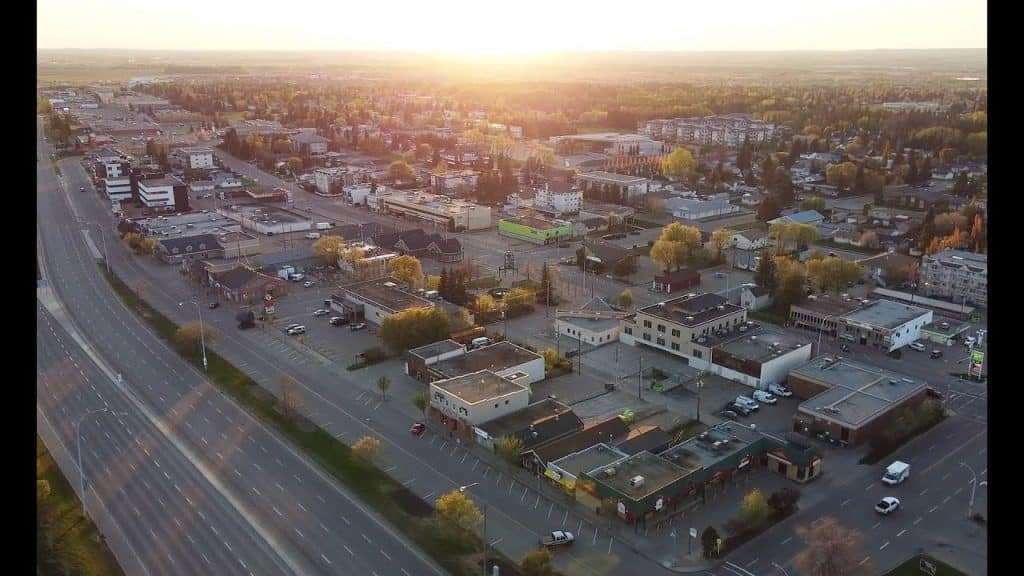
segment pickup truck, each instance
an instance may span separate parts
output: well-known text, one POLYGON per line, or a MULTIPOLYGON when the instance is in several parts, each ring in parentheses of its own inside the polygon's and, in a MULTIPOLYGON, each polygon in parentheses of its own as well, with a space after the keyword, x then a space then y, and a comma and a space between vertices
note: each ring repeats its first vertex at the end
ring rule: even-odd
POLYGON ((543 536, 540 540, 541 546, 551 547, 555 546, 572 544, 574 541, 574 536, 572 533, 564 531, 554 531, 547 535, 543 536))

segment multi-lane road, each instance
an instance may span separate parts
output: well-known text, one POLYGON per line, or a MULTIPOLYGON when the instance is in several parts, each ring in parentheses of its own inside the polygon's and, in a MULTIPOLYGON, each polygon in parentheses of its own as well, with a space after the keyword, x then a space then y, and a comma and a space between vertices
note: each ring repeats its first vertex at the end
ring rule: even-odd
MULTIPOLYGON (((78 422, 89 410, 108 406, 128 416, 115 417, 105 411, 89 415, 82 423, 85 471, 94 475, 91 487, 103 479, 102 504, 93 513, 114 518, 121 532, 107 535, 110 540, 127 539, 128 545, 111 544, 124 566, 136 566, 137 573, 225 574, 444 574, 436 564, 296 450, 210 386, 201 374, 172 351, 128 310, 104 281, 83 232, 91 228, 95 244, 100 228, 108 235, 111 222, 92 194, 79 194, 80 185, 91 189, 76 161, 61 162, 63 176, 57 177, 47 159, 52 150, 40 140, 38 179, 39 252, 44 274, 46 305, 58 318, 40 313, 39 413, 41 422, 60 422, 55 432, 70 451, 75 443, 64 421, 78 422), (54 380, 63 369, 78 373, 78 378, 54 380)), ((121 252, 115 234, 107 239, 113 267, 125 266, 131 257, 121 252)), ((68 458, 57 458, 67 477, 75 479, 77 470, 68 458)), ((54 434, 42 434, 54 452, 54 434)))

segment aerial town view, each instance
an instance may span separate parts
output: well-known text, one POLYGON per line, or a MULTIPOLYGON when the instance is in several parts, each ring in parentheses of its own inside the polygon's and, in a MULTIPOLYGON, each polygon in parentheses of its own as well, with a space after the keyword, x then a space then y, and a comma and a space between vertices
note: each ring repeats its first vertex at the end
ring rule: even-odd
POLYGON ((40 0, 38 10, 36 113, 37 335, 36 339, 37 575, 386 576, 986 576, 988 572, 988 219, 986 3, 950 0, 939 9, 867 0, 854 12, 831 3, 735 1, 724 7, 645 0, 611 10, 573 0, 503 6, 456 1, 252 6, 184 0, 169 8, 114 0, 101 11, 89 3, 40 0))

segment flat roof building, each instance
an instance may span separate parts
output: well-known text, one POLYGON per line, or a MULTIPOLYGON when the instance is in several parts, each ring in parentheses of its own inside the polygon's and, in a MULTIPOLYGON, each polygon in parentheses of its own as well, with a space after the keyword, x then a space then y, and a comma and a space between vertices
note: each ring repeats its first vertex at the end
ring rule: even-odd
POLYGON ((926 398, 927 381, 839 357, 821 356, 791 371, 787 382, 795 396, 808 399, 800 404, 794 418, 795 429, 807 434, 827 433, 844 444, 860 445, 883 433, 890 428, 899 409, 917 405, 926 398))
POLYGON ((549 220, 531 216, 516 218, 500 219, 498 225, 498 231, 500 235, 510 237, 541 245, 556 243, 565 238, 571 238, 573 234, 572 226, 569 222, 557 220, 549 220))
POLYGON ((792 325, 821 331, 833 338, 839 338, 854 344, 868 345, 888 351, 899 349, 919 339, 921 328, 933 321, 933 311, 889 300, 860 301, 829 297, 820 297, 791 307, 790 320, 792 325))
POLYGON ((453 431, 463 429, 465 434, 474 426, 488 422, 523 409, 527 406, 529 398, 529 389, 485 369, 481 371, 449 379, 432 382, 430 386, 430 405, 437 417, 453 431))
POLYGON ((987 306, 987 255, 960 250, 947 250, 931 255, 923 255, 918 271, 918 282, 924 295, 948 299, 956 303, 977 305, 983 307, 987 306))
POLYGON ((431 380, 450 378, 482 370, 488 370, 528 387, 544 378, 544 361, 543 357, 524 348, 507 341, 503 341, 467 351, 463 347, 461 354, 456 350, 439 361, 429 358, 425 359, 427 377, 431 380))
POLYGON ((623 319, 623 328, 620 338, 622 342, 631 345, 642 345, 665 350, 675 355, 687 358, 690 364, 702 369, 711 367, 709 349, 698 342, 698 338, 712 336, 717 332, 737 327, 746 321, 746 308, 729 303, 724 297, 715 294, 689 294, 642 308, 632 318, 623 319))
POLYGON ((493 450, 495 441, 504 436, 513 436, 521 439, 524 453, 559 440, 576 433, 583 428, 583 422, 572 410, 569 406, 550 398, 545 398, 475 427, 475 441, 493 450))
POLYGON ((439 226, 443 231, 481 230, 491 227, 491 208, 462 200, 453 199, 449 197, 414 191, 403 192, 397 191, 391 195, 382 197, 383 206, 378 209, 405 218, 424 222, 439 226))
POLYGON ((812 343, 807 339, 794 337, 787 333, 773 328, 760 328, 746 331, 731 330, 722 337, 709 338, 708 344, 713 346, 711 351, 712 361, 710 371, 731 380, 743 383, 754 388, 763 389, 770 384, 777 384, 785 381, 788 373, 791 369, 809 360, 812 356, 812 343))
POLYGON ((331 309, 347 317, 353 321, 365 320, 379 326, 392 314, 415 308, 432 308, 434 303, 409 291, 402 282, 392 277, 383 277, 342 286, 339 293, 331 295, 331 309))

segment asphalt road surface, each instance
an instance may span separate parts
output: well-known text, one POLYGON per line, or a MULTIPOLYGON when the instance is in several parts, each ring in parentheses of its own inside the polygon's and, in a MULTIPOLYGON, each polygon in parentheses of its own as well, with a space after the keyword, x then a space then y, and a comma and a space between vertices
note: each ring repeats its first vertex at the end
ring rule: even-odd
MULTIPOLYGON (((200 374, 152 334, 113 293, 101 275, 82 233, 90 228, 97 237, 102 226, 115 269, 130 259, 111 230, 110 213, 98 204, 77 160, 61 161, 63 179, 58 179, 46 161, 39 162, 37 215, 40 229, 40 252, 46 268, 46 279, 76 327, 101 357, 121 374, 124 382, 161 421, 161 431, 175 436, 194 450, 224 489, 235 509, 260 533, 264 542, 252 541, 247 549, 228 548, 233 565, 262 561, 252 548, 271 548, 289 569, 284 573, 365 574, 442 574, 442 570, 300 453, 211 387, 200 374), (86 186, 88 193, 79 194, 79 186, 86 186)), ((180 536, 166 540, 169 545, 181 545, 184 530, 176 526, 172 515, 138 517, 131 529, 163 531, 180 536)), ((224 561, 208 568, 198 562, 183 571, 194 574, 231 573, 224 561)), ((157 494, 173 495, 186 506, 192 507, 184 494, 178 495, 173 478, 163 478, 163 487, 151 489, 157 494)), ((186 548, 175 548, 174 557, 197 557, 186 548)), ((106 509, 120 511, 122 501, 106 501, 106 509)), ((40 142, 40 158, 48 158, 49 148, 40 142)), ((162 574, 163 568, 155 565, 146 571, 162 574)), ((210 530, 227 533, 228 527, 215 526, 210 530)), ((197 514, 208 512, 197 507, 197 514)))

